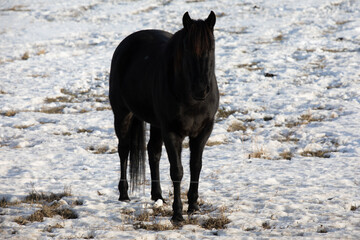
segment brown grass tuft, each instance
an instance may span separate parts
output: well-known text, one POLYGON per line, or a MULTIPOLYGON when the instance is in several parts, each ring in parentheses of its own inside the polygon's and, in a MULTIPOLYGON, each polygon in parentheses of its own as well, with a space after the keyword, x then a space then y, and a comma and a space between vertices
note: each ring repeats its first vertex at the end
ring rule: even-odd
POLYGON ((29 53, 30 52, 26 52, 22 55, 21 59, 24 60, 28 60, 30 56, 29 53))
POLYGON ((248 157, 249 159, 253 158, 257 158, 266 159, 270 160, 271 158, 264 148, 262 147, 257 149, 254 152, 250 153, 248 157))
POLYGON ((279 36, 274 37, 274 41, 279 41, 280 42, 284 40, 284 36, 281 34, 277 35, 279 36))
POLYGON ((16 115, 18 112, 13 110, 8 110, 8 111, 0 113, 0 115, 8 117, 12 117, 16 115))
POLYGON ((40 193, 35 190, 32 190, 25 198, 24 203, 31 203, 29 204, 48 202, 52 202, 56 200, 57 201, 63 198, 63 197, 67 197, 72 196, 70 187, 65 187, 63 192, 58 194, 53 193, 47 194, 40 192, 40 193))
POLYGON ((27 9, 25 5, 14 5, 14 6, 10 8, 2 9, 0 11, 7 11, 22 12, 29 11, 31 10, 27 9))
POLYGON ((263 70, 263 67, 260 67, 258 66, 259 62, 250 62, 252 63, 238 64, 237 66, 238 68, 242 68, 247 70, 250 71, 254 71, 263 70))
POLYGON ((293 153, 289 151, 285 151, 279 154, 282 159, 291 160, 293 156, 293 153))
POLYGON ((262 225, 263 229, 264 229, 268 230, 272 228, 269 222, 267 221, 265 222, 263 222, 262 225))
POLYGON ((94 154, 113 154, 117 152, 117 149, 115 148, 112 149, 107 146, 99 146, 97 147, 91 146, 87 148, 87 150, 94 154))
POLYGON ((214 141, 208 140, 206 144, 206 146, 210 146, 208 147, 219 145, 224 144, 227 142, 225 141, 214 141))
POLYGON ((315 151, 305 151, 301 153, 301 156, 308 157, 312 157, 325 158, 329 158, 331 157, 330 154, 332 151, 328 150, 319 150, 315 151))
POLYGON ((246 125, 245 127, 244 124, 238 121, 234 121, 234 123, 233 121, 229 127, 228 127, 227 131, 230 132, 241 131, 245 132, 247 129, 246 125))
POLYGON ((64 109, 65 109, 66 106, 64 105, 60 106, 54 107, 44 107, 39 110, 39 112, 49 114, 62 114, 64 109))
POLYGON ((29 221, 25 218, 21 216, 20 217, 16 217, 14 220, 14 222, 15 222, 20 225, 26 225, 29 221))
POLYGON ((218 110, 218 111, 216 115, 216 121, 220 121, 225 119, 228 118, 228 117, 238 111, 234 110, 226 110, 225 108, 221 108, 219 109, 218 110))
POLYGON ((79 128, 77 131, 77 133, 91 133, 95 130, 89 129, 79 128))
POLYGON ((350 208, 351 211, 355 211, 360 208, 360 206, 352 205, 350 208))
POLYGON ((73 98, 74 97, 68 96, 60 96, 58 97, 52 98, 48 97, 44 99, 45 103, 63 102, 69 103, 72 102, 73 98))
POLYGON ((201 225, 203 228, 211 230, 212 229, 224 229, 226 228, 226 224, 229 224, 231 222, 227 217, 222 214, 222 215, 219 216, 214 218, 212 217, 208 218, 210 219, 205 220, 205 222, 201 225))
POLYGON ((150 231, 161 231, 174 230, 175 228, 175 226, 168 224, 170 225, 165 225, 157 223, 150 223, 148 224, 141 222, 134 225, 135 229, 142 229, 150 231))

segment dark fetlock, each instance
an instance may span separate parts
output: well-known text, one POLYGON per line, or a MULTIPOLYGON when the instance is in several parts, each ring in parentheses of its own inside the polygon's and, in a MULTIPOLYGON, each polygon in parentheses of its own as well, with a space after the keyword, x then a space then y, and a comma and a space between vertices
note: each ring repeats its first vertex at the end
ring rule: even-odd
POLYGON ((186 212, 190 215, 191 214, 197 213, 195 212, 200 212, 200 208, 198 204, 196 203, 192 204, 189 204, 188 211, 186 212))

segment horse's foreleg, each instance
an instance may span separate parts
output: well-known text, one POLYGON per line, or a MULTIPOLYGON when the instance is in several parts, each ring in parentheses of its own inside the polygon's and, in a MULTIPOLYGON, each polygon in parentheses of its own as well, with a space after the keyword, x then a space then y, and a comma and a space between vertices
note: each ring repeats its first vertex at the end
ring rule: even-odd
POLYGON ((183 208, 181 198, 181 182, 183 175, 183 169, 181 161, 181 153, 183 137, 181 137, 175 133, 163 133, 163 138, 167 152, 170 164, 170 173, 173 184, 174 191, 173 214, 172 221, 177 222, 185 221, 184 220, 182 213, 183 208))
POLYGON ((160 183, 159 164, 162 148, 162 141, 161 130, 152 126, 151 125, 150 132, 150 139, 147 148, 148 152, 149 162, 151 173, 151 192, 152 200, 156 201, 159 199, 163 199, 162 194, 160 183))
POLYGON ((203 150, 212 130, 213 124, 214 123, 210 122, 207 127, 203 129, 201 133, 195 138, 190 138, 189 144, 190 148, 190 170, 191 176, 190 185, 188 193, 188 205, 189 203, 188 211, 188 215, 199 210, 199 207, 197 202, 198 198, 198 193, 199 179, 202 166, 202 158, 203 150))

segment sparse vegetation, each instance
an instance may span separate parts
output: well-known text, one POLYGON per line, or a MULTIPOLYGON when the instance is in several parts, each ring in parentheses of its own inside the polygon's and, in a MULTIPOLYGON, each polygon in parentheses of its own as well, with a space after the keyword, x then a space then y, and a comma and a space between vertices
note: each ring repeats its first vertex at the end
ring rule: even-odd
POLYGON ((259 62, 250 62, 252 63, 238 64, 237 66, 238 68, 242 68, 247 70, 249 71, 253 71, 264 70, 262 69, 264 68, 259 66, 259 62))
POLYGON ((117 149, 115 148, 110 148, 107 146, 91 146, 87 148, 87 150, 94 154, 113 154, 117 152, 117 149))
POLYGON ((247 129, 247 128, 242 122, 238 121, 235 121, 231 123, 227 130, 229 132, 241 131, 245 132, 247 129))
POLYGON ((216 121, 218 122, 223 120, 227 118, 231 115, 235 113, 236 112, 238 111, 234 110, 227 110, 223 107, 221 108, 219 108, 217 113, 216 116, 216 121))
MULTIPOLYGON (((196 225, 206 229, 222 229, 226 228, 226 224, 230 223, 230 221, 225 215, 226 207, 214 208, 211 204, 207 203, 199 198, 198 203, 202 210, 195 214, 188 215, 184 222, 180 224, 172 224, 168 221, 161 221, 163 220, 171 218, 173 213, 170 205, 165 203, 161 208, 154 207, 139 213, 132 209, 124 209, 120 212, 125 216, 125 221, 133 225, 135 229, 142 229, 150 231, 162 231, 178 229, 185 225, 196 225), (217 217, 209 217, 204 220, 202 216, 210 213, 214 213, 217 209, 219 213, 217 217)), ((187 202, 187 192, 182 192, 181 195, 183 202, 187 202)), ((170 202, 173 197, 171 192, 169 192, 169 196, 170 200, 166 202, 170 202)), ((183 215, 188 214, 184 208, 183 215)))
POLYGON ((89 129, 79 128, 77 131, 77 133, 91 133, 95 130, 89 129))
POLYGON ((219 145, 224 144, 227 142, 225 141, 216 141, 208 140, 206 144, 206 146, 210 146, 208 147, 219 145))
POLYGON ((62 114, 64 109, 65 109, 66 106, 64 105, 60 105, 62 106, 50 107, 43 107, 38 111, 40 112, 48 114, 62 114))
POLYGON ((333 151, 327 150, 318 150, 314 151, 303 151, 301 154, 301 156, 308 157, 312 157, 325 158, 329 158, 331 157, 330 153, 333 151))
POLYGON ((3 12, 7 11, 22 12, 29 11, 31 10, 27 9, 25 5, 14 5, 14 6, 10 8, 2 9, 0 11, 5 11, 3 12))
POLYGON ((282 152, 279 154, 282 159, 291 160, 293 156, 293 153, 289 151, 286 151, 282 152))
POLYGON ((321 122, 325 120, 326 119, 322 116, 314 116, 314 115, 314 114, 310 111, 304 114, 300 115, 299 119, 296 121, 288 121, 285 125, 286 127, 291 128, 299 126, 308 124, 314 122, 321 122))
POLYGON ((360 206, 352 205, 351 205, 350 209, 351 211, 355 211, 360 208, 360 206))
POLYGON ((206 229, 210 229, 208 230, 215 229, 224 229, 226 228, 226 224, 229 224, 230 222, 230 221, 227 217, 222 214, 220 216, 216 217, 211 217, 206 220, 205 221, 201 226, 206 229))
POLYGON ((71 196, 71 188, 69 187, 65 187, 63 192, 57 194, 53 193, 49 193, 47 194, 42 192, 38 192, 34 189, 25 197, 24 202, 27 203, 33 204, 35 203, 52 202, 56 200, 57 201, 63 198, 63 197, 67 197, 71 196))
MULTIPOLYGON (((34 189, 25 197, 23 201, 14 203, 9 203, 3 198, 1 201, 1 207, 8 207, 9 205, 22 204, 40 205, 40 209, 37 210, 27 217, 21 216, 16 217, 13 221, 21 225, 25 225, 31 222, 40 222, 44 221, 44 218, 51 218, 57 215, 61 216, 64 219, 76 219, 78 216, 76 212, 73 209, 61 207, 61 205, 57 202, 63 198, 71 196, 71 191, 69 187, 65 187, 63 192, 57 194, 53 193, 49 193, 47 194, 42 192, 38 192, 34 189)), ((77 200, 73 202, 72 206, 82 205, 82 201, 77 200)))
POLYGON ((284 38, 283 34, 280 34, 276 36, 276 38, 275 36, 273 40, 276 41, 280 42, 284 40, 284 38))
POLYGON ((258 148, 249 154, 248 157, 249 159, 256 158, 266 159, 270 160, 271 158, 267 152, 263 147, 259 147, 261 148, 258 148))
POLYGON ((24 60, 28 60, 30 56, 29 53, 30 52, 26 52, 22 55, 21 59, 24 60))
POLYGON ((16 115, 17 113, 17 111, 13 110, 8 110, 8 111, 0 113, 0 115, 8 117, 12 117, 16 115))
POLYGON ((272 228, 269 222, 267 221, 263 222, 262 225, 263 229, 264 229, 268 230, 272 228))

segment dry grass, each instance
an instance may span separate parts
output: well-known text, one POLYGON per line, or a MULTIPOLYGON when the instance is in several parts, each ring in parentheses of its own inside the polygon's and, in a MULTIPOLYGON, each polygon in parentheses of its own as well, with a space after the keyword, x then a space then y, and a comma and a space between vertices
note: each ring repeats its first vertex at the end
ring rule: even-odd
MULTIPOLYGON (((165 203, 162 207, 158 208, 154 207, 149 211, 145 211, 140 213, 136 215, 135 210, 131 209, 125 209, 120 212, 125 216, 125 221, 133 225, 135 229, 142 229, 150 231, 159 231, 174 230, 179 229, 185 225, 196 225, 202 227, 206 229, 224 229, 230 221, 227 217, 224 216, 224 212, 227 210, 226 207, 221 207, 217 209, 210 204, 200 199, 199 198, 198 203, 201 208, 201 212, 194 214, 188 215, 184 222, 180 223, 175 223, 171 224, 167 221, 161 224, 161 219, 168 219, 172 217, 173 213, 172 209, 170 204, 165 203), (206 215, 215 211, 219 211, 219 217, 210 217, 205 220, 199 215, 206 215)), ((183 202, 187 204, 187 192, 181 192, 181 197, 183 202)), ((171 202, 171 199, 173 199, 173 194, 169 191, 169 200, 166 202, 171 202)), ((186 216, 186 209, 184 209, 182 214, 186 216)))
POLYGON ((0 201, 0 208, 5 208, 18 205, 22 203, 18 201, 13 202, 9 202, 4 196, 0 201))
POLYGON ((105 107, 98 107, 97 106, 96 111, 102 111, 111 110, 111 107, 109 106, 105 107))
MULTIPOLYGON (((40 222, 44 221, 44 218, 51 218, 57 215, 61 216, 64 219, 74 219, 79 218, 75 211, 69 208, 60 208, 60 204, 53 201, 58 201, 64 197, 71 196, 71 192, 70 188, 65 188, 63 192, 58 194, 52 193, 47 194, 33 190, 27 195, 23 201, 14 203, 8 203, 4 198, 1 202, 1 207, 7 207, 10 205, 26 203, 27 204, 36 204, 41 206, 41 208, 37 210, 29 216, 25 217, 23 216, 19 216, 14 219, 14 223, 15 222, 21 225, 24 225, 31 222, 40 222)), ((82 201, 74 201, 72 206, 82 205, 82 201)))
POLYGON ((12 117, 16 115, 18 112, 14 110, 8 110, 8 111, 0 113, 0 115, 8 117, 12 117))
POLYGON ((238 64, 236 67, 245 69, 249 71, 255 71, 262 70, 265 68, 261 67, 258 66, 259 62, 250 62, 252 63, 238 64))
POLYGON ((91 146, 87 148, 87 150, 94 154, 113 154, 117 152, 117 149, 115 148, 110 148, 107 146, 102 146, 94 147, 96 146, 91 146))
POLYGON ((301 154, 301 156, 308 157, 312 157, 325 158, 329 158, 331 157, 330 153, 333 151, 327 150, 319 150, 315 151, 303 151, 301 154))
POLYGON ((291 160, 293 156, 293 153, 289 151, 285 151, 279 154, 282 159, 291 160))
POLYGON ((238 111, 234 110, 227 110, 223 107, 224 108, 219 108, 217 113, 216 116, 216 122, 218 122, 223 120, 227 118, 231 115, 235 113, 236 112, 238 111))
POLYGON ((299 121, 295 121, 287 122, 285 125, 286 127, 291 128, 298 126, 305 125, 314 122, 321 122, 325 120, 325 118, 320 116, 321 117, 315 117, 310 111, 306 113, 301 115, 298 120, 299 121))
POLYGON ((46 104, 47 103, 61 102, 65 103, 63 102, 67 103, 71 103, 73 101, 73 97, 69 96, 60 96, 52 98, 48 97, 44 100, 46 104))
POLYGON ((267 159, 270 160, 271 158, 267 152, 263 147, 259 147, 261 148, 258 148, 254 151, 248 155, 249 160, 250 159, 255 158, 267 159))
POLYGON ((70 187, 65 187, 63 192, 57 194, 53 193, 48 193, 48 194, 41 192, 39 192, 34 189, 26 196, 23 202, 26 203, 34 204, 35 203, 52 202, 56 200, 57 201, 63 198, 63 197, 67 197, 72 196, 70 187))
POLYGON ((22 55, 21 60, 28 60, 30 57, 29 52, 26 52, 22 55))
POLYGON ((47 226, 44 230, 44 231, 52 233, 50 232, 53 232, 54 229, 59 229, 64 228, 64 226, 58 223, 54 224, 56 225, 47 226))
POLYGON ((38 56, 46 54, 46 50, 45 49, 41 49, 37 51, 36 55, 38 55, 38 56))
POLYGON ((212 229, 224 229, 226 228, 226 224, 228 224, 231 222, 225 215, 221 214, 220 216, 216 217, 211 217, 204 221, 201 225, 203 228, 211 230, 212 229))
POLYGON ((81 128, 77 130, 77 133, 91 133, 95 130, 89 129, 85 129, 81 128))
POLYGON ((64 105, 60 105, 62 106, 52 107, 42 107, 38 112, 49 114, 63 114, 63 110, 64 110, 66 106, 64 105))
POLYGON ((357 211, 355 210, 360 209, 360 206, 352 205, 350 208, 351 211, 357 211))
POLYGON ((29 11, 31 10, 27 9, 25 5, 14 5, 14 6, 10 8, 2 9, 0 11, 6 11, 21 12, 29 11))
POLYGON ((272 228, 269 222, 267 221, 265 222, 263 222, 262 225, 263 229, 264 229, 268 230, 272 228))
POLYGON ((26 124, 22 125, 17 125, 13 126, 14 128, 19 129, 26 129, 31 127, 35 125, 33 124, 24 125, 26 124))
POLYGON ((59 215, 64 219, 74 219, 78 218, 78 216, 74 210, 66 208, 62 209, 58 209, 58 205, 47 206, 49 205, 42 205, 41 209, 34 212, 34 213, 27 217, 20 216, 14 219, 14 223, 15 222, 21 225, 25 225, 30 222, 43 222, 45 217, 46 218, 51 218, 57 215, 59 215))
POLYGON ((284 40, 284 36, 281 34, 278 35, 272 39, 275 41, 280 42, 284 40))
POLYGON ((234 123, 233 121, 227 129, 227 133, 228 132, 243 131, 244 133, 247 129, 247 128, 242 122, 238 121, 234 121, 234 123))

